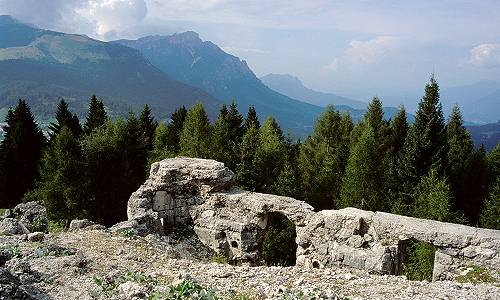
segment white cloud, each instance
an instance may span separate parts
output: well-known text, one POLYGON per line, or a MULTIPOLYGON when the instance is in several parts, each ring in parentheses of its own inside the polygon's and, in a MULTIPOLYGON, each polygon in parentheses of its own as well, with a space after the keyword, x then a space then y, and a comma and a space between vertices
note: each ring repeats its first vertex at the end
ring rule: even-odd
POLYGON ((351 41, 350 47, 346 49, 341 57, 334 59, 331 63, 326 66, 327 69, 336 70, 343 67, 356 68, 369 64, 375 63, 387 56, 397 47, 397 42, 395 38, 390 36, 380 36, 373 39, 365 41, 351 41))
POLYGON ((500 67, 500 43, 485 43, 487 44, 482 44, 475 47, 470 50, 470 58, 469 62, 473 65, 478 67, 491 68, 500 67))

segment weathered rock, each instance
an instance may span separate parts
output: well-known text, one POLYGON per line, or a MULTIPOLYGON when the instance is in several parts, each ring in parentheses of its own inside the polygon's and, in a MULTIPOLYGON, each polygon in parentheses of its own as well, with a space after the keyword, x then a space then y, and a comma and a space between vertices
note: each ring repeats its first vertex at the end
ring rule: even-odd
POLYGON ((13 213, 18 220, 30 231, 41 231, 46 232, 48 229, 48 222, 46 208, 42 205, 37 202, 29 202, 25 203, 22 203, 18 205, 13 209, 13 213))
POLYGON ((31 295, 22 286, 20 281, 18 277, 10 273, 7 269, 0 267, 0 299, 17 299, 22 300, 37 299, 31 295))
POLYGON ((28 273, 31 271, 31 267, 28 261, 22 258, 13 258, 6 262, 5 267, 7 269, 11 272, 14 273, 28 273))
POLYGON ((69 227, 69 231, 79 230, 87 227, 95 225, 95 223, 87 219, 78 220, 76 219, 74 220, 72 220, 69 227))
POLYGON ((127 211, 128 219, 131 220, 144 215, 151 215, 157 220, 163 219, 163 224, 165 228, 171 228, 192 223, 191 217, 189 213, 189 208, 203 201, 202 195, 208 193, 226 189, 230 186, 233 173, 221 163, 211 160, 187 158, 181 157, 182 158, 168 159, 152 164, 149 179, 129 198, 127 211))
POLYGON ((344 265, 377 273, 386 274, 400 274, 402 260, 401 246, 409 240, 424 241, 437 247, 434 264, 433 280, 452 279, 458 275, 460 268, 471 264, 486 267, 495 273, 500 270, 500 259, 498 251, 500 247, 500 231, 476 228, 455 224, 420 219, 380 212, 369 212, 351 208, 341 210, 321 211, 308 220, 308 224, 304 227, 297 228, 297 240, 299 247, 297 253, 297 263, 310 267, 316 260, 323 266, 344 265))
POLYGON ((147 291, 147 287, 144 286, 136 282, 131 281, 127 281, 127 282, 121 284, 118 288, 120 292, 124 297, 126 299, 131 299, 135 297, 142 298, 146 296, 147 291))
POLYGON ((145 214, 141 216, 137 216, 133 219, 115 224, 109 229, 113 232, 122 233, 126 232, 132 235, 146 236, 150 234, 157 233, 163 233, 163 228, 160 219, 155 218, 156 214, 145 214))
POLYGON ((497 273, 500 269, 500 231, 481 229, 460 225, 419 219, 379 212, 372 212, 351 208, 314 212, 311 206, 297 199, 231 189, 232 172, 221 163, 211 160, 184 158, 173 158, 153 164, 149 178, 130 198, 128 205, 128 221, 115 225, 113 231, 132 229, 140 235, 154 233, 161 234, 177 226, 192 225, 199 240, 214 250, 237 262, 260 262, 260 251, 263 237, 270 220, 276 215, 284 216, 296 225, 297 258, 296 263, 301 266, 316 268, 347 266, 379 274, 401 274, 402 252, 408 240, 424 241, 437 247, 433 279, 452 279, 461 267, 471 264, 485 267, 497 273))
POLYGON ((30 233, 27 235, 27 239, 32 242, 39 242, 43 240, 45 235, 43 232, 32 232, 34 233, 30 233))
POLYGON ((6 209, 3 213, 1 217, 0 215, 0 219, 9 218, 13 218, 15 217, 11 209, 6 209))
POLYGON ((6 218, 0 221, 0 234, 13 234, 11 235, 25 234, 29 233, 29 232, 25 225, 16 219, 12 218, 6 218))

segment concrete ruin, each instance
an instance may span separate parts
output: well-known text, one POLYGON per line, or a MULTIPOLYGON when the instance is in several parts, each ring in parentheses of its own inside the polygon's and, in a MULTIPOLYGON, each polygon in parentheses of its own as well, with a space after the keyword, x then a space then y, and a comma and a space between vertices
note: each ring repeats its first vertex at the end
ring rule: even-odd
POLYGON ((115 225, 114 230, 135 229, 141 236, 153 233, 164 234, 178 227, 190 225, 203 243, 217 252, 223 254, 233 261, 254 264, 259 263, 262 239, 271 214, 282 214, 296 225, 297 265, 313 268, 322 268, 336 266, 347 266, 381 274, 401 274, 401 266, 405 244, 409 240, 424 241, 436 247, 433 275, 433 280, 452 279, 469 266, 480 266, 500 274, 500 231, 477 228, 454 224, 414 218, 379 212, 372 212, 351 208, 314 212, 312 207, 306 203, 292 198, 238 190, 231 187, 233 173, 221 163, 210 160, 179 157, 158 162, 152 165, 149 179, 131 196, 128 205, 128 221, 115 225))

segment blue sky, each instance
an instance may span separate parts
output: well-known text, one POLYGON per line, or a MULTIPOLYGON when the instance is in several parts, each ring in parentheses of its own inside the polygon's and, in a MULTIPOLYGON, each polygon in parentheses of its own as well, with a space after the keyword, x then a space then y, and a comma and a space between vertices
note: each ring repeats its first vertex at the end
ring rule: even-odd
POLYGON ((268 73, 288 73, 299 77, 308 86, 317 90, 334 92, 367 101, 374 95, 381 96, 386 105, 396 105, 401 102, 415 102, 415 97, 422 94, 424 85, 433 71, 443 87, 470 84, 483 80, 500 80, 500 1, 481 0, 471 1, 379 1, 273 0, 259 1, 237 0, 63 0, 0 0, 0 13, 8 14, 41 27, 66 32, 83 33, 95 38, 106 40, 138 37, 151 34, 168 34, 189 30, 197 31, 203 39, 213 41, 225 50, 246 60, 259 77, 268 73))

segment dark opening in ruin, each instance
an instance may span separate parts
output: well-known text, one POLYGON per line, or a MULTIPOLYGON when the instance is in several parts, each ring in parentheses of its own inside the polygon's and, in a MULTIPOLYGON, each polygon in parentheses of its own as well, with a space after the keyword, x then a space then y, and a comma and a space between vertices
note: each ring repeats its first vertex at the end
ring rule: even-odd
POLYGON ((237 241, 231 241, 231 247, 236 248, 238 248, 238 245, 237 241))
POLYGON ((295 241, 296 235, 296 231, 295 224, 284 215, 280 213, 273 213, 268 214, 268 221, 266 229, 265 228, 262 244, 262 258, 267 266, 291 266, 295 265, 297 245, 295 241))
POLYGON ((399 262, 396 271, 396 275, 405 275, 410 280, 425 280, 432 281, 433 270, 434 266, 434 260, 436 248, 435 246, 429 243, 420 241, 413 239, 403 240, 398 242, 399 262))
POLYGON ((315 260, 315 261, 312 262, 312 267, 315 268, 319 268, 320 266, 319 262, 315 260))

